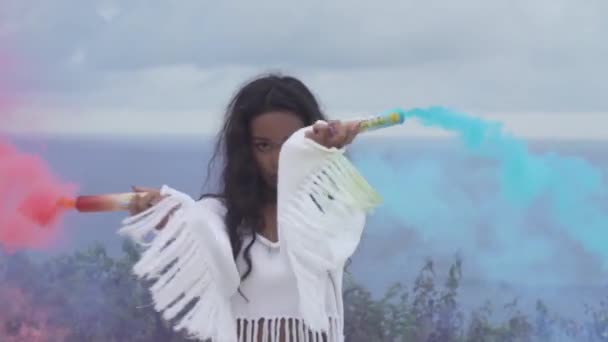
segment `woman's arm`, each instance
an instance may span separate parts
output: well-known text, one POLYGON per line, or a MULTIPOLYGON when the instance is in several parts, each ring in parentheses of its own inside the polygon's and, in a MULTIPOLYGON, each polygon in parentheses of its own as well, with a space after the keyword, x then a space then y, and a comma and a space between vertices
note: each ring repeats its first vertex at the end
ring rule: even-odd
POLYGON ((297 280, 300 300, 300 310, 305 321, 314 330, 327 331, 329 322, 325 308, 326 300, 323 295, 327 288, 328 274, 343 267, 347 259, 353 254, 359 243, 365 223, 366 215, 381 202, 379 196, 344 155, 345 148, 327 147, 310 138, 311 126, 296 132, 282 147, 279 163, 278 199, 278 223, 279 237, 282 246, 281 251, 287 255, 297 280))
POLYGON ((124 220, 124 226, 119 230, 119 234, 130 238, 145 248, 140 259, 134 267, 134 273, 142 279, 155 281, 150 289, 155 309, 162 313, 164 319, 173 320, 194 301, 197 301, 177 323, 174 328, 178 330, 184 329, 189 333, 203 340, 211 338, 215 341, 236 341, 236 327, 230 304, 230 297, 237 291, 240 281, 239 275, 233 259, 230 245, 224 224, 221 204, 215 199, 206 199, 196 202, 186 195, 168 187, 163 187, 161 191, 163 198, 159 203, 147 210, 124 220), (162 230, 155 229, 167 216, 166 223, 162 230))

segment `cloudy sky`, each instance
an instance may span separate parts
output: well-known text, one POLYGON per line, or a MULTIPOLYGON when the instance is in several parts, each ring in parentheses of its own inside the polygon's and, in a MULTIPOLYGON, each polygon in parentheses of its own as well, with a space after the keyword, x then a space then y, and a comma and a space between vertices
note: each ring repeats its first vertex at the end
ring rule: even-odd
MULTIPOLYGON (((441 105, 504 122, 511 131, 522 136, 562 138, 590 137, 608 139, 608 101, 606 79, 608 72, 608 20, 608 3, 604 0, 530 0, 492 1, 472 0, 450 1, 427 0, 343 1, 209 1, 199 0, 161 1, 3 0, 0 6, 0 43, 10 58, 12 71, 4 71, 4 81, 20 96, 10 121, 2 125, 4 130, 45 131, 62 134, 197 134, 213 132, 220 119, 223 107, 240 84, 261 72, 280 70, 301 77, 319 97, 330 116, 340 118, 363 115, 396 107, 441 105)), ((439 132, 410 125, 391 132, 405 135, 434 134, 439 132)))

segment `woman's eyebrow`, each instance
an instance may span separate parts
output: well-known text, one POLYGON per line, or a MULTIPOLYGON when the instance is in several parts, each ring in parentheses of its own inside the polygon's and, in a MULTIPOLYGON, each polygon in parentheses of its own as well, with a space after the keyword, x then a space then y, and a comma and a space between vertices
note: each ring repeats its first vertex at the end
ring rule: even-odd
MULTIPOLYGON (((256 136, 252 136, 252 140, 260 141, 264 141, 266 142, 270 141, 271 143, 273 140, 273 139, 266 137, 256 136)), ((282 139, 280 139, 280 143, 281 141, 282 143, 286 141, 290 138, 290 135, 286 136, 282 139)))

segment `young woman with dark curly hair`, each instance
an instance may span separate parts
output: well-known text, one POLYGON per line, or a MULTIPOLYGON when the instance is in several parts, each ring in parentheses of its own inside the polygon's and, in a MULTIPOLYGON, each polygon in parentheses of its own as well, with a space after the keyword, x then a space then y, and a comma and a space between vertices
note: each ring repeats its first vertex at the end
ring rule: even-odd
POLYGON ((165 185, 161 190, 138 188, 134 190, 145 192, 130 204, 132 216, 126 219, 120 232, 147 246, 135 268, 136 275, 157 280, 150 289, 157 309, 166 319, 174 321, 176 329, 185 329, 194 337, 215 342, 343 341, 342 277, 344 265, 359 243, 367 210, 372 207, 375 194, 344 156, 344 149, 360 133, 357 122, 327 121, 311 91, 295 77, 272 74, 255 79, 244 85, 230 102, 212 161, 221 161, 221 180, 218 193, 205 195, 197 201, 165 185), (155 233, 151 243, 143 242, 148 233, 155 233))

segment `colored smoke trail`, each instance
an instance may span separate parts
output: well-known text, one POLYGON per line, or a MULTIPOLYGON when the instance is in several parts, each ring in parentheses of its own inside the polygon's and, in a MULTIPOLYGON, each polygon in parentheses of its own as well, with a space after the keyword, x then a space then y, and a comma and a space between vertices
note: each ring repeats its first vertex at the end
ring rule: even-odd
POLYGON ((59 197, 70 196, 75 192, 75 185, 62 183, 54 176, 46 163, 39 156, 22 153, 9 143, 0 140, 0 245, 10 251, 21 249, 42 248, 49 247, 56 237, 61 224, 61 216, 62 212, 56 204, 59 197))
POLYGON ((435 252, 429 251, 429 256, 438 251, 445 253, 459 252, 473 258, 483 276, 499 281, 532 283, 537 285, 585 282, 579 274, 585 267, 606 270, 608 263, 608 188, 600 170, 581 158, 561 156, 555 153, 532 154, 525 143, 504 132, 500 124, 486 121, 440 107, 415 109, 404 112, 408 118, 414 118, 426 126, 439 128, 456 133, 466 148, 466 154, 456 163, 447 161, 442 156, 435 158, 423 158, 414 163, 405 163, 376 156, 355 157, 357 164, 385 199, 385 213, 416 232, 420 239, 433 246, 435 252), (596 265, 574 265, 575 260, 563 260, 568 253, 579 253, 596 265))
MULTIPOLYGON (((61 222, 61 213, 56 204, 57 198, 73 195, 76 186, 61 181, 54 175, 45 161, 37 155, 23 153, 6 138, 0 137, 0 249, 4 248, 9 252, 21 249, 38 248, 46 248, 53 242, 57 235, 61 222)), ((9 77, 5 77, 8 68, 3 62, 7 60, 4 54, 0 54, 0 124, 6 124, 11 109, 16 105, 14 96, 10 90, 9 77)))

